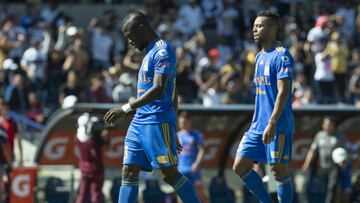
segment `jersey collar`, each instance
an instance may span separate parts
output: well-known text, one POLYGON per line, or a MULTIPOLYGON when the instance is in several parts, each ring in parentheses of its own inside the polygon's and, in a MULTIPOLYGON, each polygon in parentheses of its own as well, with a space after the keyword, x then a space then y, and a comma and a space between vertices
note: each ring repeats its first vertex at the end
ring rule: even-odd
POLYGON ((146 49, 146 53, 147 53, 152 49, 155 44, 160 38, 158 36, 154 41, 150 43, 150 44, 146 49))

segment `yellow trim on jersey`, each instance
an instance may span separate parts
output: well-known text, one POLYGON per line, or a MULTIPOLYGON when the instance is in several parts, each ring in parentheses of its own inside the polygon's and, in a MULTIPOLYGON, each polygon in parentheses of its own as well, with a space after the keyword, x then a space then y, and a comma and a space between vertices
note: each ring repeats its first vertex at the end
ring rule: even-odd
POLYGON ((162 124, 164 137, 167 148, 170 161, 170 163, 174 164, 172 163, 174 163, 171 152, 170 142, 170 138, 169 134, 168 125, 167 123, 164 123, 162 124))
POLYGON ((284 134, 280 134, 279 137, 279 155, 278 159, 279 157, 279 162, 281 161, 282 157, 283 148, 284 146, 285 136, 284 134))
POLYGON ((278 47, 275 49, 279 52, 284 52, 285 50, 285 48, 283 47, 278 47))
POLYGON ((161 39, 157 41, 156 44, 159 48, 160 47, 164 46, 164 43, 161 39))

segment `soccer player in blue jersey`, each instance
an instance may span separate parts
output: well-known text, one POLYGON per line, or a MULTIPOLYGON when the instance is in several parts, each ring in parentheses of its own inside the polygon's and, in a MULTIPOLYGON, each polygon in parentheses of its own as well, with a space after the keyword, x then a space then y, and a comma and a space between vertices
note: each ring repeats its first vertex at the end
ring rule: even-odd
POLYGON ((203 136, 201 132, 193 129, 192 126, 192 119, 190 115, 186 112, 182 112, 179 116, 178 121, 178 126, 180 130, 177 133, 178 138, 182 147, 183 147, 181 152, 179 155, 179 162, 178 167, 179 171, 191 181, 195 187, 197 193, 202 203, 207 202, 205 195, 204 195, 201 178, 201 172, 202 162, 204 155, 204 143, 203 136))
POLYGON ((159 38, 149 24, 146 16, 140 12, 135 11, 128 14, 124 20, 122 30, 130 45, 142 51, 146 52, 138 74, 138 85, 137 90, 138 94, 136 99, 118 108, 111 109, 105 114, 104 119, 107 124, 111 124, 117 119, 126 114, 136 109, 136 113, 128 129, 125 141, 122 175, 122 184, 120 191, 118 203, 132 203, 136 202, 139 186, 138 187, 139 170, 150 171, 154 169, 160 169, 164 176, 164 181, 171 185, 184 203, 196 203, 200 202, 193 186, 190 181, 177 170, 177 148, 176 135, 176 131, 175 127, 176 123, 177 100, 175 90, 175 80, 176 72, 175 67, 176 59, 174 51, 167 42, 159 38))
POLYGON ((289 174, 289 165, 291 158, 291 144, 295 129, 291 103, 292 84, 294 60, 288 50, 282 47, 277 46, 276 37, 279 27, 279 18, 278 14, 270 11, 263 11, 258 13, 253 26, 254 39, 263 49, 256 55, 254 81, 256 88, 255 112, 250 128, 244 135, 239 145, 233 167, 233 169, 239 176, 244 184, 254 195, 261 202, 271 202, 271 199, 265 188, 261 178, 252 168, 254 163, 259 163, 266 162, 270 164, 271 170, 277 182, 277 187, 278 199, 280 203, 288 203, 292 202, 293 194, 292 184, 289 174))

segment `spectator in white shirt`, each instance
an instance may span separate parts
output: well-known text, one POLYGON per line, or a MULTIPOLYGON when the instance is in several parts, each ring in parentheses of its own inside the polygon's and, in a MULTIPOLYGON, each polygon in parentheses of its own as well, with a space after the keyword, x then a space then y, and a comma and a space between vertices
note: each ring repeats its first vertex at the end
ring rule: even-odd
POLYGON ((88 28, 88 29, 92 36, 91 37, 91 55, 93 60, 92 65, 92 69, 93 71, 97 71, 102 69, 106 69, 110 68, 111 64, 110 58, 110 54, 113 44, 113 40, 111 36, 107 31, 104 24, 100 22, 100 25, 96 27, 94 26, 97 24, 97 20, 98 19, 94 18, 90 21, 88 28))
POLYGON ((197 1, 198 0, 188 0, 188 3, 181 6, 179 10, 178 17, 175 23, 174 27, 175 31, 179 31, 185 35, 190 36, 196 32, 198 30, 199 30, 204 23, 204 18, 201 7, 199 5, 197 1))
POLYGON ((317 84, 318 90, 318 95, 317 93, 318 99, 318 103, 324 104, 325 103, 332 103, 334 100, 334 85, 335 77, 332 71, 331 67, 332 59, 329 53, 327 53, 326 49, 321 52, 318 52, 315 56, 315 61, 316 69, 315 73, 314 78, 317 84))

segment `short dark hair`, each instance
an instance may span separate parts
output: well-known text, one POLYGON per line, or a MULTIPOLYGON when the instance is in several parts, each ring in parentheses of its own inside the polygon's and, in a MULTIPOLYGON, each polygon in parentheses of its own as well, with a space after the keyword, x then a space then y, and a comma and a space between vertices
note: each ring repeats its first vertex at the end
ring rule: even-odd
POLYGON ((133 26, 141 24, 145 25, 149 25, 149 23, 146 15, 143 13, 139 11, 132 11, 126 15, 123 21, 122 27, 124 30, 125 26, 131 25, 132 26, 133 26))
POLYGON ((257 17, 265 17, 269 18, 271 23, 276 26, 279 27, 279 21, 280 17, 278 13, 274 11, 268 10, 265 10, 261 11, 257 13, 257 17))

